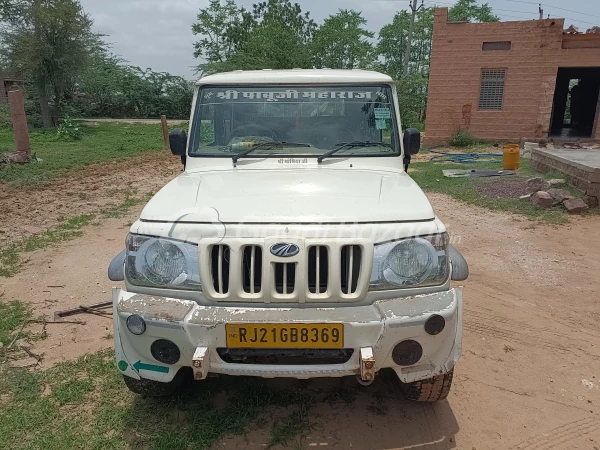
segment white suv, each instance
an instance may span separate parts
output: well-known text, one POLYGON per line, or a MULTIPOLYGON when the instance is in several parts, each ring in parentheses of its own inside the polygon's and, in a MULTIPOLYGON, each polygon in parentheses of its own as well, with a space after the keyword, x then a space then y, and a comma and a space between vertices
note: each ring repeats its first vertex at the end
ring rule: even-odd
POLYGON ((125 249, 108 267, 111 280, 124 280, 127 290, 113 289, 115 346, 117 365, 131 391, 148 395, 169 395, 188 379, 203 380, 210 374, 305 378, 355 375, 361 384, 371 383, 380 369, 393 368, 407 399, 432 402, 448 396, 453 369, 461 353, 462 317, 462 287, 450 289, 450 280, 465 280, 469 271, 463 257, 449 243, 445 227, 435 215, 426 196, 406 172, 411 155, 419 151, 420 133, 413 128, 401 133, 397 94, 391 77, 375 72, 356 70, 297 70, 238 71, 208 76, 197 82, 188 137, 182 129, 170 134, 171 151, 181 157, 186 169, 152 198, 130 230, 125 249))

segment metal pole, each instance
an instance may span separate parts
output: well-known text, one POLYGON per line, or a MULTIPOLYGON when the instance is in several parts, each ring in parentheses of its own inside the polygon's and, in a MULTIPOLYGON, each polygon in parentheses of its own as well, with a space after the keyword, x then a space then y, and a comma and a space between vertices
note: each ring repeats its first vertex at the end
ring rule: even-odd
POLYGON ((161 121, 163 136, 165 148, 168 149, 170 148, 169 138, 169 134, 166 115, 161 115, 161 121))
POLYGON ((407 46, 405 58, 404 63, 404 68, 403 72, 405 76, 408 74, 412 41, 412 36, 413 32, 416 13, 418 11, 417 6, 417 0, 413 0, 411 6, 410 4, 412 15, 411 13, 411 18, 409 28, 407 39, 407 46))

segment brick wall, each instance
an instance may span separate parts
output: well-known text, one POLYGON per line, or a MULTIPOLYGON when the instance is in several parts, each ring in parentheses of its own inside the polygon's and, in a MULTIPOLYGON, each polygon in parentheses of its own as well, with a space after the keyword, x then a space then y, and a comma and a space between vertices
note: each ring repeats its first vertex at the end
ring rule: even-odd
MULTIPOLYGON (((448 8, 436 8, 435 14, 427 112, 424 145, 429 146, 447 142, 458 129, 467 129, 477 138, 491 140, 517 140, 521 138, 543 138, 548 136, 558 67, 600 67, 600 48, 583 44, 583 48, 562 48, 564 19, 553 19, 492 23, 448 23, 448 8), (481 69, 506 69, 502 111, 478 110, 481 69), (511 50, 482 51, 482 43, 511 40, 511 50)), ((591 40, 600 42, 600 36, 591 40)))

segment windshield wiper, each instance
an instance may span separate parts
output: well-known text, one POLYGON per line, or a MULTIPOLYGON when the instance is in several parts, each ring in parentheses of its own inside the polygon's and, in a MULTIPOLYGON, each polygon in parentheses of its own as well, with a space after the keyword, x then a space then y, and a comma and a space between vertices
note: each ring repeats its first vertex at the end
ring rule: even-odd
POLYGON ((232 156, 233 163, 236 164, 239 159, 244 157, 249 154, 258 149, 262 149, 274 146, 302 147, 311 147, 311 145, 306 143, 302 143, 281 141, 271 141, 267 142, 262 142, 255 145, 232 156))
POLYGON ((346 148, 359 147, 372 147, 377 146, 382 147, 380 146, 391 148, 391 145, 382 142, 362 141, 353 141, 351 142, 340 143, 336 144, 337 147, 321 155, 317 159, 318 163, 320 163, 326 158, 332 155, 337 152, 346 148))

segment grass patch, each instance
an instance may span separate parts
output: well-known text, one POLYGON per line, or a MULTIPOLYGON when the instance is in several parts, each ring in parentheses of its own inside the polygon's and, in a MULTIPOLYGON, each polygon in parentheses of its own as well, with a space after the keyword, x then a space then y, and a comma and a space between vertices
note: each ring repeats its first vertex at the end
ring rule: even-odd
POLYGON ((62 221, 54 228, 38 233, 34 234, 22 241, 4 248, 0 250, 0 276, 7 277, 12 276, 17 273, 23 261, 21 255, 23 253, 41 249, 53 244, 73 239, 82 235, 82 227, 89 224, 93 219, 94 215, 81 215, 69 218, 62 221))
MULTIPOLYGON (((91 223, 96 216, 94 215, 81 215, 68 218, 62 221, 54 228, 38 233, 32 235, 22 241, 0 249, 0 277, 9 277, 14 275, 18 272, 24 261, 22 257, 23 253, 42 249, 51 245, 76 238, 83 234, 82 228, 91 223)), ((105 218, 121 218, 126 215, 130 208, 148 200, 154 195, 150 193, 141 198, 126 196, 122 203, 101 212, 101 216, 105 218)))
MULTIPOLYGON (((163 151, 162 133, 160 124, 135 124, 101 123, 97 126, 78 125, 82 132, 82 139, 71 142, 57 140, 55 131, 30 131, 31 152, 41 159, 41 162, 23 165, 12 165, 0 168, 0 182, 8 183, 12 187, 23 186, 38 187, 60 176, 65 175, 68 171, 80 168, 93 163, 118 160, 146 152, 163 151)), ((0 129, 0 153, 14 151, 14 139, 12 129, 0 129)))
POLYGON ((109 209, 103 212, 103 217, 108 218, 121 218, 126 215, 129 209, 141 203, 143 199, 132 197, 127 196, 124 201, 120 204, 109 209))
POLYGON ((62 363, 44 372, 28 372, 24 370, 0 368, 0 448, 10 448, 14 450, 44 449, 51 450, 70 448, 106 449, 145 448, 155 450, 170 449, 208 449, 225 436, 245 433, 251 428, 272 422, 270 445, 286 445, 300 437, 310 428, 309 415, 314 402, 312 395, 303 389, 288 388, 281 390, 269 388, 261 378, 225 377, 195 383, 181 395, 165 399, 145 398, 129 393, 115 367, 112 351, 103 351, 71 362, 62 363), (228 395, 226 405, 220 405, 214 400, 224 392, 228 395), (265 420, 274 409, 282 412, 275 421, 265 420))
POLYGON ((26 306, 21 302, 17 301, 13 301, 8 303, 0 303, 0 342, 3 348, 7 347, 14 340, 13 332, 18 331, 23 323, 25 321, 30 317, 30 312, 26 306))
MULTIPOLYGON (((550 223, 560 224, 568 221, 568 215, 562 208, 556 207, 548 210, 535 208, 529 201, 510 198, 495 198, 484 196, 477 191, 476 185, 485 181, 467 177, 463 178, 450 178, 444 177, 442 171, 446 169, 502 169, 502 163, 470 164, 440 164, 428 162, 417 162, 410 165, 415 169, 414 173, 409 170, 411 176, 423 190, 443 193, 468 203, 497 211, 506 211, 521 214, 527 217, 550 223)), ((522 159, 520 168, 517 173, 521 176, 528 177, 535 175, 535 171, 531 167, 529 160, 522 159)), ((581 195, 572 189, 574 194, 581 195)), ((557 174, 549 174, 551 178, 557 174)))
POLYGON ((312 408, 312 403, 302 403, 293 409, 291 413, 275 422, 271 431, 271 438, 268 445, 270 447, 277 445, 281 445, 286 446, 304 433, 310 430, 310 412, 312 408))

